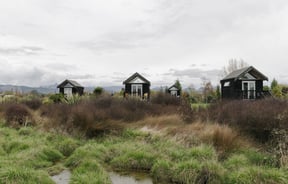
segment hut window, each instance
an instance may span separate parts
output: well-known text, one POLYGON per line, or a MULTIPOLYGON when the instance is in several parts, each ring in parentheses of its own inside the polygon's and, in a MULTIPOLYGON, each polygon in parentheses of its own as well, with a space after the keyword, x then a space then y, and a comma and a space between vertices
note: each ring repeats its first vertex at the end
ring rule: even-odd
POLYGON ((230 85, 230 81, 224 83, 224 87, 229 87, 230 85))
POLYGON ((132 84, 131 88, 131 92, 132 96, 140 96, 140 98, 143 94, 143 89, 142 84, 132 84))

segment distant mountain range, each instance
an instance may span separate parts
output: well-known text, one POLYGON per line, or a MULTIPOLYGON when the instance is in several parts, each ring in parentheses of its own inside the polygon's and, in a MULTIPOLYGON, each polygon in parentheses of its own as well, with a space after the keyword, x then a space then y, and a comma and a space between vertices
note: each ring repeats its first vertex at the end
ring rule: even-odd
MULTIPOLYGON (((6 92, 20 93, 24 94, 26 93, 37 92, 41 94, 53 94, 58 93, 57 84, 55 84, 47 86, 33 87, 16 85, 12 85, 8 84, 6 85, 0 84, 0 94, 6 92)), ((109 93, 119 92, 125 86, 103 86, 104 90, 109 93)), ((92 93, 95 88, 96 87, 85 87, 84 91, 90 93, 92 93)), ((157 91, 159 91, 163 88, 159 87, 154 87, 150 90, 157 91)))
MULTIPOLYGON (((57 84, 47 86, 35 87, 24 86, 12 85, 6 84, 8 85, 0 85, 0 93, 8 92, 21 93, 29 93, 35 91, 36 93, 36 91, 41 94, 51 94, 58 93, 57 84)), ((113 93, 114 92, 118 92, 124 87, 122 86, 106 86, 108 87, 103 87, 105 91, 113 93)), ((85 87, 84 91, 87 92, 94 92, 92 91, 96 88, 94 87, 85 87)))

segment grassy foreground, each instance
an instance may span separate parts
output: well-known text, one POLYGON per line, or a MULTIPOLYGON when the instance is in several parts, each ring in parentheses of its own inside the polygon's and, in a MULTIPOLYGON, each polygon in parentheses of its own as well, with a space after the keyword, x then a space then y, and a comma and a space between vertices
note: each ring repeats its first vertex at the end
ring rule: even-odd
MULTIPOLYGON (((220 138, 224 131, 228 132, 227 128, 221 127, 213 133, 209 134, 211 128, 198 124, 193 127, 195 135, 186 137, 187 140, 180 136, 173 133, 173 126, 165 130, 157 130, 149 131, 137 128, 133 129, 129 128, 115 134, 102 135, 102 137, 88 140, 81 140, 62 135, 42 132, 32 128, 24 127, 17 130, 0 125, 0 183, 14 184, 15 183, 26 183, 30 184, 43 183, 53 183, 49 176, 60 172, 65 168, 69 168, 72 172, 70 183, 88 183, 111 184, 106 168, 112 168, 118 170, 146 172, 150 174, 156 183, 181 183, 185 184, 198 183, 225 183, 230 184, 263 183, 288 183, 288 171, 283 168, 276 167, 276 159, 271 155, 260 152, 254 148, 241 146, 240 142, 236 145, 229 141, 221 144, 220 138), (196 128, 202 131, 202 136, 197 134, 196 128), (227 142, 233 147, 228 146, 224 147, 227 142)), ((138 124, 149 124, 148 122, 156 121, 152 118, 149 118, 138 124)), ((168 119, 161 119, 169 124, 168 119)), ((162 121, 158 117, 157 122, 162 121)), ((184 130, 180 133, 186 134, 184 130)))

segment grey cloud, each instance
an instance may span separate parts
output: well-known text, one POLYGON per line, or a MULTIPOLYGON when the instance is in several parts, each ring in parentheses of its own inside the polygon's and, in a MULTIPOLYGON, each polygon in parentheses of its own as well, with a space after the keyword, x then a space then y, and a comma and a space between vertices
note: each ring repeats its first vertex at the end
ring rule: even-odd
POLYGON ((142 47, 146 47, 149 41, 151 41, 156 36, 152 33, 142 32, 141 31, 137 32, 124 32, 118 31, 120 32, 111 32, 104 35, 98 40, 94 40, 84 41, 76 43, 76 47, 77 46, 81 48, 85 48, 98 52, 105 51, 109 51, 130 49, 142 47))
POLYGON ((14 69, 13 71, 9 70, 8 72, 5 68, 0 69, 0 73, 1 83, 8 84, 22 85, 33 86, 42 86, 49 85, 62 82, 63 80, 68 79, 83 80, 92 79, 96 78, 93 75, 89 74, 83 74, 79 75, 75 74, 67 74, 59 72, 54 72, 50 70, 47 70, 43 68, 33 67, 35 68, 22 68, 14 69))
POLYGON ((94 75, 88 74, 83 74, 79 75, 73 74, 69 74, 65 76, 66 78, 77 79, 81 80, 86 79, 93 79, 96 77, 94 75))
POLYGON ((75 71, 78 67, 74 65, 67 64, 61 63, 50 63, 44 66, 46 67, 46 68, 58 71, 73 71, 73 70, 75 71))
POLYGON ((0 54, 9 55, 38 55, 41 51, 45 50, 43 48, 34 46, 20 46, 22 47, 8 48, 0 48, 0 54))
POLYGON ((169 73, 164 74, 167 75, 171 75, 177 77, 181 77, 198 78, 202 78, 204 77, 210 79, 218 78, 221 72, 222 71, 217 69, 209 70, 205 70, 194 68, 190 69, 184 69, 182 70, 170 69, 169 73))

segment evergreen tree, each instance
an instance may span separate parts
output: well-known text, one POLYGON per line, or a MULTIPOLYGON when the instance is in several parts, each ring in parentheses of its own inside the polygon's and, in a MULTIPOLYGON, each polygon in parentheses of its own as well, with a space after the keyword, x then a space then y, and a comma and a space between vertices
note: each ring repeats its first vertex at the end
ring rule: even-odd
POLYGON ((176 80, 174 85, 181 91, 182 91, 182 86, 179 80, 178 79, 176 80))
POLYGON ((271 83, 271 90, 272 90, 276 87, 278 86, 278 81, 274 78, 271 83))

